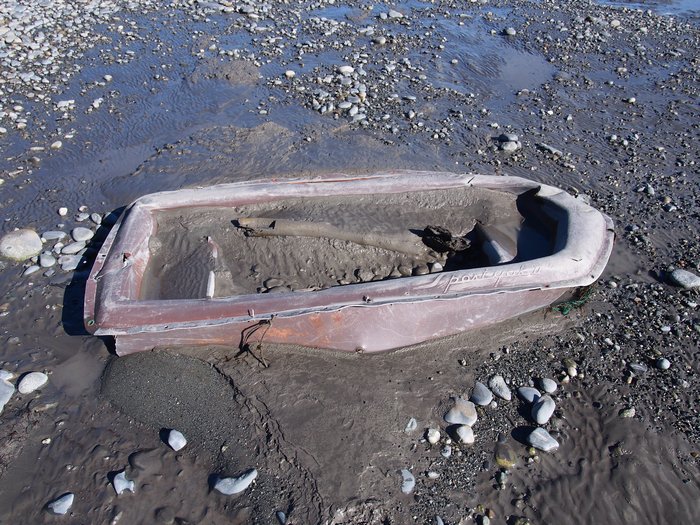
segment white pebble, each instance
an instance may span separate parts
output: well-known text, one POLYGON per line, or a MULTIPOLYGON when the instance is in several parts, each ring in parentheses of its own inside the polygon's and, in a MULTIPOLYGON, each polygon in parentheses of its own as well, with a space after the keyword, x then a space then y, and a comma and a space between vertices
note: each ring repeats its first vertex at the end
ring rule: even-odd
POLYGON ((555 392, 557 389, 557 383, 553 380, 549 378, 542 378, 540 381, 540 385, 543 391, 550 394, 555 392))
POLYGON ((58 515, 65 515, 70 509, 73 503, 74 499, 74 493, 68 493, 48 503, 47 506, 48 510, 58 515))
POLYGON ((504 379, 501 375, 494 375, 488 380, 488 385, 492 392, 504 400, 509 401, 512 399, 512 394, 504 379))
POLYGON ((180 432, 174 429, 171 429, 168 435, 168 444, 174 451, 178 451, 182 449, 187 443, 185 436, 180 432))
POLYGON ((23 376, 18 385, 18 391, 22 394, 27 394, 31 393, 44 386, 48 381, 48 377, 46 374, 39 372, 31 372, 23 376))
POLYGON ((460 425, 455 432, 459 442, 465 444, 472 444, 475 442, 475 438, 473 430, 470 426, 466 425, 460 425))
POLYGON ((114 476, 113 482, 113 486, 115 491, 117 495, 121 495, 124 491, 135 492, 135 485, 134 481, 128 480, 126 476, 125 470, 123 470, 114 476))
POLYGON ((559 444, 544 428, 538 427, 529 434, 527 438, 528 443, 535 448, 546 452, 555 451, 559 446, 559 444))
POLYGON ((415 483, 415 479, 413 475, 410 471, 406 469, 402 469, 401 472, 402 477, 401 492, 405 494, 409 494, 414 491, 415 483))
POLYGON ((15 387, 5 379, 3 377, 0 381, 0 413, 2 413, 4 407, 13 395, 15 391, 15 387))
POLYGON ((656 361, 656 365, 658 369, 663 370, 667 370, 670 368, 671 364, 669 360, 665 358, 661 358, 656 361))
POLYGON ((62 145, 62 141, 59 140, 54 142, 50 145, 51 149, 57 150, 61 148, 63 144, 62 145))
POLYGON ((214 489, 225 495, 230 495, 237 494, 246 490, 257 476, 257 469, 252 469, 245 472, 241 475, 237 477, 221 478, 214 484, 214 489))
POLYGON ((285 73, 286 78, 291 79, 295 77, 296 75, 295 71, 291 70, 286 70, 285 73))
POLYGON ((416 430, 418 425, 418 424, 415 418, 410 418, 404 430, 405 433, 410 433, 416 430))
POLYGON ((84 227, 76 227, 71 231, 71 235, 76 242, 86 241, 91 239, 94 235, 94 233, 91 229, 84 227))
POLYGON ((477 414, 475 406, 471 401, 468 401, 458 396, 455 400, 455 405, 445 414, 444 419, 448 424, 467 425, 472 426, 477 420, 477 414))
POLYGON ((67 207, 60 207, 58 210, 58 214, 61 216, 66 216, 68 212, 68 211, 67 207))
POLYGON ((426 438, 428 442, 432 445, 434 445, 439 442, 440 438, 440 431, 437 429, 431 428, 427 430, 426 434, 426 438))

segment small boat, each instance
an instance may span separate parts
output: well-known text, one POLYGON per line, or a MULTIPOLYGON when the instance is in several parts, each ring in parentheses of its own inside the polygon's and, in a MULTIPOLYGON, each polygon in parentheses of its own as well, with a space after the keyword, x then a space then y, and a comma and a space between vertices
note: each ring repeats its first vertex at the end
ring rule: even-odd
POLYGON ((104 240, 86 284, 84 321, 87 331, 99 336, 114 336, 118 356, 165 346, 223 345, 243 348, 260 341, 353 352, 376 352, 399 348, 479 328, 570 299, 573 294, 597 281, 612 251, 614 233, 611 219, 563 190, 517 177, 429 172, 394 172, 360 176, 332 175, 319 178, 251 181, 156 193, 139 198, 126 209, 104 240))

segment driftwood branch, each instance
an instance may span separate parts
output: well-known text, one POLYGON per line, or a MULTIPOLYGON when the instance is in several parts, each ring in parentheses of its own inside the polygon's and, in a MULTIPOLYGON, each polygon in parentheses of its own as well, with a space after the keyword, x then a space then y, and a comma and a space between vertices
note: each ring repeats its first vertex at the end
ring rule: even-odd
POLYGON ((356 244, 375 247, 408 255, 426 261, 432 261, 437 260, 431 248, 425 245, 420 236, 409 232, 397 234, 381 233, 364 233, 343 229, 327 223, 265 218, 241 218, 233 223, 243 229, 247 236, 261 237, 282 236, 298 236, 336 239, 352 242, 356 244))

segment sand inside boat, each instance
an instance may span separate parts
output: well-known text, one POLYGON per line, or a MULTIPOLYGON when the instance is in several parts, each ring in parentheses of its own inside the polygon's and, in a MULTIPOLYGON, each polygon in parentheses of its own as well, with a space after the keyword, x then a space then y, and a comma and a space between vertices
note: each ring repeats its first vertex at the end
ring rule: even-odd
POLYGON ((483 251, 475 229, 477 223, 495 232, 514 248, 523 231, 523 217, 518 210, 516 194, 479 188, 470 187, 456 189, 402 193, 290 199, 227 208, 213 207, 187 208, 156 212, 157 230, 150 240, 149 247, 151 255, 143 280, 141 299, 174 299, 220 297, 244 294, 310 291, 336 286, 426 273, 430 270, 452 270, 489 264, 489 257, 483 251), (458 257, 425 250, 426 257, 335 238, 288 235, 265 237, 248 236, 236 221, 257 217, 283 221, 287 224, 323 224, 342 231, 392 238, 412 237, 425 249, 421 236, 427 226, 440 226, 456 236, 466 236, 472 240, 472 246, 458 257))

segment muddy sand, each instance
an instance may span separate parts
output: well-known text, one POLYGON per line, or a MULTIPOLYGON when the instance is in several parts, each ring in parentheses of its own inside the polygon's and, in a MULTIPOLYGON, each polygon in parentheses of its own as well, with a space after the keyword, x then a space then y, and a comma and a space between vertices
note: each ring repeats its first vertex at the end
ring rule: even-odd
POLYGON ((700 191, 698 187, 698 12, 692 2, 519 1, 360 3, 352 1, 287 2, 208 2, 110 1, 97 5, 65 0, 27 5, 6 1, 0 19, 0 182, 4 233, 29 226, 45 236, 42 261, 1 262, 2 368, 12 393, 0 414, 0 523, 281 523, 298 524, 509 523, 695 523, 700 521, 699 291, 673 285, 667 276, 674 267, 700 274, 700 191), (92 259, 114 219, 109 213, 150 192, 224 182, 339 172, 359 174, 398 168, 519 175, 559 187, 588 200, 617 223, 616 247, 604 275, 583 301, 524 316, 488 330, 380 355, 346 355, 265 344, 240 356, 237 348, 166 348, 122 358, 113 355, 111 342, 88 336, 82 327, 82 287, 92 259), (500 374, 514 394, 477 409, 473 444, 458 443, 444 416, 457 396, 469 396, 477 380, 485 384, 500 374), (556 381, 552 418, 537 426, 530 406, 514 393, 519 386, 542 387, 542 377, 556 381), (219 477, 238 476, 254 468, 258 477, 241 494, 225 496, 212 488, 219 477), (535 426, 544 427, 560 446, 549 453, 529 448, 525 439, 535 426), (49 382, 30 394, 14 390, 28 372, 46 372, 49 382), (53 516, 46 505, 68 492, 75 496, 66 514, 53 516), (164 442, 173 427, 185 435, 188 444, 177 453, 164 442), (135 490, 116 495, 112 483, 121 470, 135 490), (78 225, 96 234, 74 246, 78 225), (404 469, 416 480, 412 490, 401 491, 404 469), (427 442, 427 429, 440 430, 436 444, 427 442))

